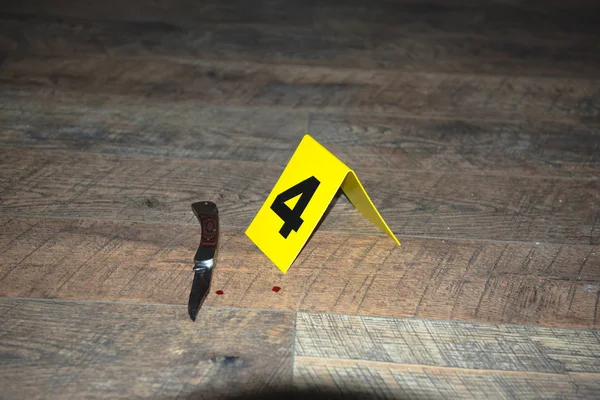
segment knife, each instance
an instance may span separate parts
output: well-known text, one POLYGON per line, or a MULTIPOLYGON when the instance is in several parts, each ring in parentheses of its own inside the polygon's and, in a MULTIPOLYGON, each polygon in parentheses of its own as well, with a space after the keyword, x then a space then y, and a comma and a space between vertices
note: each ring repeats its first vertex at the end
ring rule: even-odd
POLYGON ((218 247, 219 231, 219 226, 218 209, 215 203, 207 201, 202 202, 197 202, 192 204, 192 209, 201 224, 201 237, 199 246, 194 258, 194 277, 188 302, 188 312, 191 319, 195 321, 198 313, 203 303, 209 292, 213 270, 216 265, 216 260, 218 247))

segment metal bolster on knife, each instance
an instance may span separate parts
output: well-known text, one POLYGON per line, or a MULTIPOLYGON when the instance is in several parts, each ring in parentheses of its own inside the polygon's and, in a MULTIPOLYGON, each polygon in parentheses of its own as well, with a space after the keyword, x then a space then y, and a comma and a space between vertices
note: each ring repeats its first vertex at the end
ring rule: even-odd
POLYGON ((197 202, 192 204, 192 209, 201 224, 201 238, 199 246, 194 258, 194 277, 188 303, 188 312, 191 319, 195 321, 198 313, 204 301, 210 290, 211 279, 213 270, 216 265, 216 261, 218 248, 219 230, 218 208, 214 202, 203 201, 205 202, 197 202))

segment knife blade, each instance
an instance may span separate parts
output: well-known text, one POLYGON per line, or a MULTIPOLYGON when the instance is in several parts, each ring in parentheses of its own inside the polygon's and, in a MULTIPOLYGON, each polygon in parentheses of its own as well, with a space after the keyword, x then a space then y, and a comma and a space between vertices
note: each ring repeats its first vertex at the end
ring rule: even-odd
POLYGON ((195 321, 199 311, 210 290, 212 276, 213 270, 216 265, 216 259, 218 251, 219 227, 218 209, 215 203, 208 201, 192 203, 192 209, 200 223, 201 227, 201 237, 199 246, 194 258, 194 277, 188 302, 188 312, 191 319, 195 321))

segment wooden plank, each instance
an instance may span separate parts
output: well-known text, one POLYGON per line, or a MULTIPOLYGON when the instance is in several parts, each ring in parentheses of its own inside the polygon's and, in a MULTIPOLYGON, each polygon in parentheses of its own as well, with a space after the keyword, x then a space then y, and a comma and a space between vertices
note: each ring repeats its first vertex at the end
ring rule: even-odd
POLYGON ((142 0, 129 0, 125 1, 109 0, 102 3, 84 4, 63 0, 58 0, 50 4, 42 0, 24 0, 19 2, 4 5, 7 12, 27 15, 34 13, 51 16, 68 16, 80 18, 94 17, 103 20, 130 21, 163 21, 187 25, 195 23, 259 23, 273 25, 285 25, 304 26, 315 24, 315 29, 340 28, 321 26, 325 22, 336 19, 351 26, 366 25, 375 29, 406 29, 406 25, 419 25, 418 30, 422 31, 442 29, 451 33, 475 32, 508 36, 521 34, 518 28, 536 30, 545 36, 560 35, 577 32, 595 32, 598 16, 589 13, 598 8, 594 0, 575 0, 568 2, 556 0, 490 0, 485 3, 463 0, 451 2, 431 1, 426 4, 413 0, 374 0, 367 5, 359 0, 336 0, 323 3, 297 0, 284 2, 260 1, 249 4, 242 0, 205 1, 200 4, 191 0, 159 0, 149 3, 142 0), (495 18, 484 18, 480 15, 485 11, 495 14, 495 18))
POLYGON ((598 374, 600 379, 600 342, 598 332, 592 329, 573 329, 505 324, 473 323, 454 321, 435 321, 431 320, 331 314, 296 313, 296 325, 295 354, 299 356, 340 359, 352 359, 416 365, 434 365, 440 367, 503 371, 522 371, 561 374, 573 372, 598 374))
POLYGON ((3 104, 0 113, 0 143, 5 146, 86 151, 125 155, 146 155, 166 157, 266 162, 285 165, 307 128, 307 113, 303 112, 204 107, 194 103, 166 103, 155 99, 129 101, 119 96, 109 96, 102 100, 79 94, 65 95, 61 93, 33 95, 25 93, 0 94, 0 100, 3 104))
MULTIPOLYGON (((298 139, 307 129, 307 112, 202 107, 191 102, 166 104, 160 100, 126 101, 120 96, 107 96, 101 101, 76 93, 68 95, 61 93, 33 95, 25 93, 0 94, 0 101, 5 104, 0 112, 0 143, 5 146, 101 152, 114 154, 247 161, 261 161, 284 165, 297 145, 298 139)), ((308 132, 353 168, 382 167, 400 169, 504 174, 594 177, 599 175, 600 165, 597 161, 600 144, 599 126, 590 124, 568 124, 556 122, 500 122, 359 116, 312 113, 308 132)))
MULTIPOLYGON (((197 224, 190 209, 190 203, 203 199, 215 201, 220 207, 223 226, 243 227, 249 224, 283 170, 281 165, 261 163, 143 157, 127 157, 83 152, 16 149, 0 149, 0 185, 0 212, 7 215, 45 216, 197 224)), ((469 238, 597 245, 600 241, 600 212, 597 205, 600 194, 600 181, 596 177, 584 179, 457 174, 421 171, 355 168, 365 188, 394 232, 410 236, 431 236, 443 238, 469 238)), ((342 232, 379 232, 342 196, 323 222, 321 229, 342 232)))
POLYGON ((471 398, 489 397, 504 398, 592 397, 600 388, 600 342, 597 331, 500 324, 477 324, 461 322, 323 314, 298 313, 296 321, 294 384, 300 388, 321 387, 346 392, 351 390, 369 393, 378 398, 420 398, 432 396, 446 398, 464 397, 471 398))
POLYGON ((359 360, 315 359, 308 357, 295 357, 294 384, 300 391, 318 388, 319 392, 331 397, 336 396, 363 396, 370 399, 396 399, 400 400, 429 398, 500 399, 579 398, 586 399, 595 397, 600 389, 600 379, 597 374, 576 373, 556 374, 546 374, 542 373, 477 370, 446 368, 427 365, 411 365, 371 362, 359 360))
MULTIPOLYGON (((600 314, 597 303, 600 296, 600 248, 588 246, 506 243, 405 238, 401 237, 403 245, 399 248, 386 236, 336 234, 317 231, 288 273, 282 275, 240 229, 225 229, 222 234, 219 258, 211 292, 206 300, 206 306, 312 311, 356 314, 520 323, 580 327, 598 326, 600 314), (283 288, 277 293, 272 291, 273 285, 283 288)), ((0 217, 3 233, 0 237, 0 296, 179 304, 187 304, 191 281, 191 262, 198 242, 199 228, 186 225, 0 217)))
POLYGON ((308 131, 314 133, 321 143, 344 159, 350 165, 360 167, 378 167, 443 171, 483 173, 501 173, 525 175, 537 174, 567 176, 597 176, 599 167, 595 161, 600 142, 599 128, 594 125, 528 121, 511 123, 461 120, 436 120, 405 118, 342 115, 327 115, 311 113, 308 131))
POLYGON ((146 305, 34 301, 0 299, 1 340, 0 377, 3 398, 45 398, 51 390, 53 398, 100 398, 104 397, 141 398, 164 398, 226 395, 259 393, 290 384, 292 364, 291 355, 293 315, 289 313, 243 310, 205 309, 199 313, 196 323, 190 321, 185 307, 146 305))
POLYGON ((199 4, 180 1, 154 4, 131 2, 108 2, 92 6, 66 3, 51 6, 39 2, 16 4, 9 8, 14 14, 3 14, 1 38, 6 47, 20 53, 54 54, 68 52, 106 53, 128 55, 147 53, 237 61, 244 60, 279 63, 317 64, 344 67, 379 68, 397 68, 420 71, 471 72, 598 77, 600 67, 599 48, 596 40, 598 20, 590 10, 572 7, 569 11, 546 7, 543 12, 509 4, 477 5, 422 4, 411 2, 374 2, 368 6, 364 4, 287 2, 283 3, 263 2, 250 7, 243 2, 235 1, 199 4))
POLYGON ((557 121, 600 122, 600 81, 518 77, 365 70, 286 65, 272 65, 247 62, 227 62, 150 57, 118 57, 86 55, 67 55, 54 57, 9 55, 4 60, 0 75, 4 93, 20 92, 27 89, 35 93, 55 92, 60 90, 85 92, 89 98, 101 98, 105 95, 127 95, 131 98, 153 97, 165 102, 193 100, 198 105, 249 107, 267 107, 281 109, 317 110, 321 112, 343 112, 435 118, 455 118, 511 120, 536 119, 557 121))

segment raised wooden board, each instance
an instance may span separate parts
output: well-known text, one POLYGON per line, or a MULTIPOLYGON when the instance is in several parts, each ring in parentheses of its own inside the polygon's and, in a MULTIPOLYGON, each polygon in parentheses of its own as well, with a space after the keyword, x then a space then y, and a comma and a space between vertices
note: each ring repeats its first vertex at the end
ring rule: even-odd
POLYGON ((291 313, 206 308, 201 311, 195 323, 189 320, 186 307, 85 302, 61 302, 0 299, 0 352, 0 384, 3 398, 48 398, 50 389, 52 398, 173 398, 178 397, 207 398, 205 396, 254 394, 291 385, 293 318, 291 313))
MULTIPOLYGON (((401 238, 403 246, 398 248, 387 236, 335 234, 317 231, 288 274, 281 274, 244 234, 242 229, 224 229, 222 233, 220 255, 207 305, 217 306, 396 316, 414 316, 426 318, 525 323, 559 326, 598 326, 600 314, 598 303, 600 292, 600 250, 593 246, 583 246, 401 238), (278 294, 271 291, 273 285, 283 288, 278 294), (224 295, 216 295, 215 290, 224 290, 224 295)), ((200 226, 119 222, 0 217, 4 235, 0 235, 0 295, 14 297, 85 299, 154 303, 186 304, 192 279, 191 263, 200 232, 200 226)))
POLYGON ((299 387, 326 387, 343 392, 360 391, 371 393, 377 398, 421 398, 435 397, 485 398, 594 397, 600 388, 600 343, 596 330, 577 330, 501 324, 474 324, 457 322, 298 313, 296 323, 294 382, 299 387))

